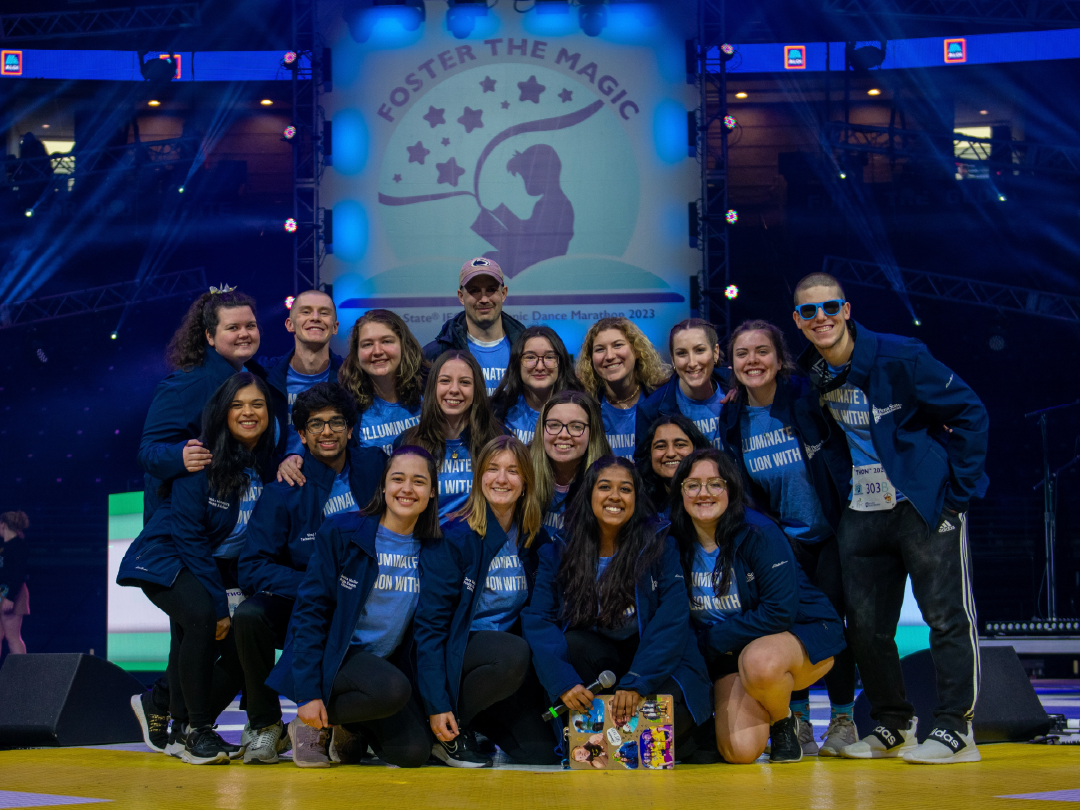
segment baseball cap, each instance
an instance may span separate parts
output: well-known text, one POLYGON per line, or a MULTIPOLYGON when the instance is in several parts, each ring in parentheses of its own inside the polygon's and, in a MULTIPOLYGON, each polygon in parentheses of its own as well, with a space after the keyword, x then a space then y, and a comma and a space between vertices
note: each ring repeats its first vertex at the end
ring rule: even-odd
POLYGON ((476 257, 464 263, 461 269, 459 279, 459 287, 463 287, 469 281, 477 276, 486 275, 495 278, 501 285, 505 284, 503 273, 498 263, 485 257, 476 257))

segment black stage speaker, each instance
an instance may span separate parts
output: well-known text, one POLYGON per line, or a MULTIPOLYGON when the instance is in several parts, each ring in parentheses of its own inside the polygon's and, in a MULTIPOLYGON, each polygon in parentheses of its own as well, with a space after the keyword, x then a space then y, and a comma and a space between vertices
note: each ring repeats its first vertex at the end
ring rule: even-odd
MULTIPOLYGON (((973 724, 976 743, 987 743, 1030 740, 1049 731, 1051 722, 1012 646, 981 647, 981 687, 975 710, 973 724)), ((918 720, 917 738, 922 742, 934 726, 933 710, 939 703, 936 681, 936 672, 929 648, 901 658, 901 665, 908 700, 912 703, 918 720)), ((870 717, 870 703, 862 692, 855 703, 854 717, 860 737, 867 736, 876 725, 870 717)))
POLYGON ((8 656, 0 670, 0 747, 76 746, 142 741, 141 728, 130 706, 130 696, 144 691, 143 685, 131 675, 107 660, 83 654, 23 654, 8 656))

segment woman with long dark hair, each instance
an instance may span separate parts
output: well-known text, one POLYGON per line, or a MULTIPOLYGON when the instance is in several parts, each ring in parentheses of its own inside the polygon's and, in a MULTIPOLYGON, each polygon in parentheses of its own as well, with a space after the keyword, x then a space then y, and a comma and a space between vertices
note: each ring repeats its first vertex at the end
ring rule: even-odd
POLYGON ((360 415, 356 439, 362 447, 377 447, 389 454, 396 438, 419 422, 424 382, 422 372, 424 361, 422 348, 403 319, 397 314, 385 309, 374 309, 367 312, 356 321, 350 333, 348 353, 339 372, 339 381, 354 397, 360 415))
POLYGON ((527 445, 533 440, 542 408, 551 396, 568 389, 579 391, 584 390, 574 371, 572 360, 558 334, 548 326, 533 326, 524 330, 512 346, 507 371, 492 397, 492 407, 496 417, 511 432, 527 445))
MULTIPOLYGON (((742 473, 743 484, 756 507, 779 523, 812 583, 826 594, 840 618, 846 617, 840 554, 835 533, 843 503, 833 481, 847 481, 851 473, 847 468, 831 477, 828 464, 837 457, 829 452, 832 443, 846 443, 841 432, 830 432, 819 410, 810 406, 806 397, 810 385, 807 379, 797 375, 782 332, 771 323, 756 319, 738 325, 729 339, 729 352, 733 365, 733 400, 724 406, 721 416, 723 436, 742 473)), ((831 703, 831 720, 819 749, 809 717, 809 698, 807 690, 793 692, 791 709, 800 719, 801 745, 805 754, 837 757, 844 747, 857 741, 853 712, 855 696, 855 661, 850 647, 840 652, 825 680, 831 703)))
POLYGON ((528 603, 536 574, 538 549, 550 541, 543 528, 530 459, 526 447, 514 436, 498 436, 484 446, 476 460, 473 488, 466 505, 443 526, 444 541, 422 559, 420 604, 416 616, 419 688, 436 739, 433 754, 448 765, 462 767, 491 766, 491 759, 477 747, 474 731, 480 731, 516 762, 555 763, 555 741, 550 726, 538 718, 545 705, 531 666, 529 645, 521 638, 519 614, 528 603))
POLYGON ((27 570, 28 552, 25 542, 25 531, 29 526, 28 516, 23 511, 9 511, 0 514, 0 647, 6 638, 9 654, 20 654, 28 652, 21 636, 23 617, 29 613, 29 592, 27 583, 29 579, 27 570))
POLYGON ((808 687, 829 671, 835 655, 845 647, 842 623, 826 598, 804 575, 784 534, 768 519, 744 508, 742 476, 732 459, 716 449, 694 451, 681 462, 671 486, 671 532, 678 543, 692 622, 714 686, 715 722, 718 750, 729 763, 752 763, 771 742, 770 760, 774 763, 794 762, 803 758, 798 732, 801 721, 788 708, 792 691, 808 687))
POLYGON ((240 593, 236 579, 237 559, 246 539, 247 523, 265 485, 276 473, 273 408, 269 388, 263 380, 245 371, 229 378, 217 389, 204 411, 201 443, 213 455, 210 464, 196 473, 174 480, 166 502, 127 550, 116 581, 121 585, 140 587, 150 600, 170 617, 172 635, 168 677, 173 728, 165 751, 191 764, 225 763, 243 753, 214 733, 213 724, 243 684, 243 675, 230 629, 230 617, 240 593))
POLYGON ((465 505, 473 483, 472 461, 487 442, 504 431, 502 426, 492 415, 482 370, 471 354, 462 350, 447 350, 436 359, 428 375, 419 423, 396 439, 396 445, 416 445, 423 448, 439 461, 438 494, 440 520, 465 505))
POLYGON ((543 522, 546 529, 553 534, 563 529, 563 511, 583 473, 596 459, 611 453, 605 433, 599 405, 593 397, 582 391, 566 390, 552 396, 543 406, 538 423, 543 429, 534 436, 529 448, 537 484, 538 497, 544 516, 543 522))
POLYGON ((689 625, 689 613, 677 546, 655 522, 636 471, 628 459, 607 455, 589 467, 567 513, 563 536, 540 550, 540 564, 532 600, 522 614, 525 637, 533 651, 536 670, 553 703, 559 701, 575 712, 590 712, 594 695, 586 688, 603 670, 612 670, 618 679, 612 705, 615 724, 622 725, 636 712, 640 696, 659 693, 673 695, 673 718, 677 744, 683 752, 694 749, 692 729, 709 718, 708 686, 705 665, 689 625))
POLYGON ((385 464, 377 494, 361 512, 340 512, 327 519, 316 534, 315 548, 298 593, 286 647, 266 684, 297 702, 298 714, 289 726, 295 764, 300 767, 327 767, 332 760, 344 763, 358 762, 369 744, 385 762, 404 768, 424 765, 432 749, 431 733, 411 685, 412 620, 419 596, 418 558, 427 554, 439 537, 435 460, 424 448, 405 446, 395 450, 385 464))
POLYGON ((658 416, 645 435, 643 450, 637 463, 645 491, 661 517, 668 518, 668 498, 671 481, 681 460, 695 450, 709 447, 709 443, 691 421, 682 415, 658 416))

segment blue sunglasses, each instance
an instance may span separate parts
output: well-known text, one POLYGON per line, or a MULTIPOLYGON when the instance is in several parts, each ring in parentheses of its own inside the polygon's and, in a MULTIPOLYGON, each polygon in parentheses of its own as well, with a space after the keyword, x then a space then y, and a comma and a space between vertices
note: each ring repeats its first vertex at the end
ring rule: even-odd
POLYGON ((836 316, 841 310, 846 302, 843 298, 816 303, 808 303, 802 304, 796 307, 795 311, 803 320, 811 320, 815 318, 820 307, 826 316, 836 316))

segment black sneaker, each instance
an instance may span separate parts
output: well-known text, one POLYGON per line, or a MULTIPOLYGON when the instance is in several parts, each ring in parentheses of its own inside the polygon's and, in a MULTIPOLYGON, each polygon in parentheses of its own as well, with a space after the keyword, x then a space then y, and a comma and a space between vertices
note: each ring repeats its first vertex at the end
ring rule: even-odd
POLYGON ((186 746, 188 727, 184 722, 173 720, 168 736, 168 741, 164 751, 165 755, 182 759, 186 746))
POLYGON ((783 763, 798 762, 802 759, 803 753, 802 746, 799 739, 799 729, 800 723, 798 717, 790 712, 788 717, 770 726, 770 742, 771 746, 769 759, 771 763, 783 763))
POLYGON ((432 754, 446 765, 461 768, 483 768, 492 766, 492 760, 480 750, 473 732, 465 729, 460 729, 460 734, 450 742, 438 741, 433 745, 432 754))
POLYGON ((230 762, 231 745, 226 742, 209 726, 190 730, 187 735, 187 742, 182 757, 185 763, 195 765, 226 764, 230 762))
POLYGON ((168 713, 161 713, 154 705, 151 700, 151 690, 132 696, 130 703, 134 713, 140 725, 145 743, 148 747, 157 752, 163 752, 169 741, 168 727, 169 719, 168 713))

